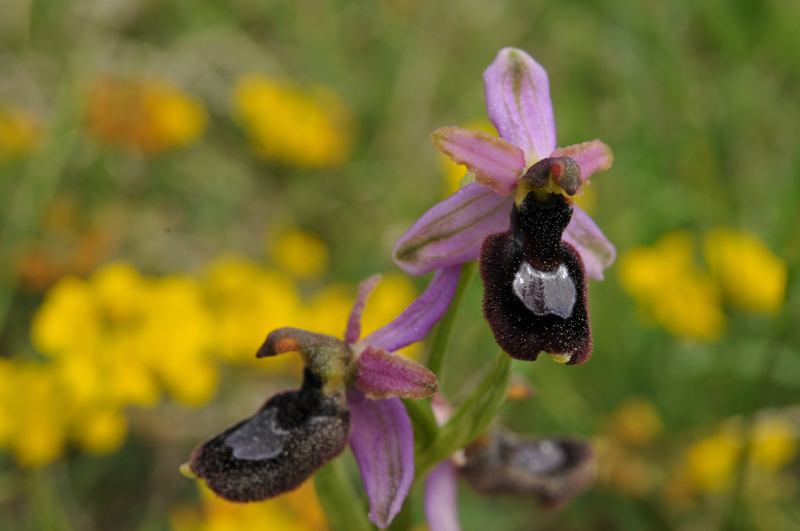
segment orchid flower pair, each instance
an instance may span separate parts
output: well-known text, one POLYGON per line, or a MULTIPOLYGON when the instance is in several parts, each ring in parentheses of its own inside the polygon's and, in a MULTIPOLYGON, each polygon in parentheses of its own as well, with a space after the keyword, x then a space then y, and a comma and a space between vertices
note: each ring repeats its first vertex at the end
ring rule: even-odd
POLYGON ((390 323, 361 340, 361 316, 369 295, 380 279, 379 274, 362 282, 348 321, 344 340, 293 328, 281 328, 270 333, 256 356, 267 357, 294 351, 299 352, 306 365, 301 389, 282 392, 273 396, 253 415, 198 446, 182 470, 187 474, 204 480, 209 488, 223 498, 238 502, 258 501, 288 492, 298 487, 326 462, 340 454, 349 442, 358 464, 370 503, 370 521, 382 528, 387 527, 401 507, 414 479, 414 445, 411 421, 400 398, 420 398, 431 396, 437 389, 437 379, 427 368, 392 353, 424 338, 445 313, 456 287, 460 270, 459 265, 446 268, 436 274, 424 293, 390 323))
MULTIPOLYGON (((426 398, 437 391, 436 376, 424 367, 391 353, 424 338, 445 314, 455 294, 462 263, 480 258, 484 291, 484 313, 500 346, 514 358, 534 360, 541 351, 571 365, 585 362, 592 348, 586 293, 586 277, 600 279, 615 257, 615 249, 587 214, 571 201, 594 172, 611 167, 611 150, 598 140, 556 150, 554 120, 546 71, 524 52, 506 47, 484 73, 488 113, 501 137, 447 126, 432 135, 435 146, 471 171, 476 180, 426 212, 397 243, 393 259, 407 273, 416 275, 438 270, 426 291, 393 322, 360 340, 360 317, 377 276, 362 282, 343 339, 286 327, 270 333, 257 355, 261 357, 297 351, 306 363, 302 388, 273 395, 255 414, 197 447, 183 471, 204 480, 216 494, 233 501, 254 501, 276 496, 295 488, 346 447, 348 440, 360 469, 370 505, 369 521, 385 529, 400 509, 414 479, 414 441, 411 421, 400 398, 426 398)), ((547 440, 519 441, 509 435, 488 434, 468 447, 462 474, 480 493, 517 493, 540 497, 545 503, 558 504, 589 482, 585 464, 591 453, 583 443, 547 440)), ((448 459, 431 473, 426 490, 426 512, 433 531, 455 530, 455 468, 448 459)))

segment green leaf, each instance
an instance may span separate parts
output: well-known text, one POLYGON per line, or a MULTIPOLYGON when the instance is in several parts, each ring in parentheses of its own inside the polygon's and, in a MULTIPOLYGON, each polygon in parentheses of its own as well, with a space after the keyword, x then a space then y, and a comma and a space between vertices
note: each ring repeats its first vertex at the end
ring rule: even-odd
POLYGON ((468 445, 484 432, 504 402, 506 397, 514 360, 501 350, 490 368, 466 400, 462 403, 448 422, 440 428, 436 437, 430 445, 420 453, 417 459, 417 477, 424 477, 430 469, 459 449, 468 445))
POLYGON ((421 448, 425 448, 431 443, 438 433, 439 428, 431 408, 429 399, 402 399, 411 421, 414 434, 415 447, 421 448))
POLYGON ((332 531, 374 531, 374 527, 369 523, 364 506, 349 481, 343 465, 341 457, 330 461, 314 474, 314 482, 318 497, 327 517, 329 526, 332 531))

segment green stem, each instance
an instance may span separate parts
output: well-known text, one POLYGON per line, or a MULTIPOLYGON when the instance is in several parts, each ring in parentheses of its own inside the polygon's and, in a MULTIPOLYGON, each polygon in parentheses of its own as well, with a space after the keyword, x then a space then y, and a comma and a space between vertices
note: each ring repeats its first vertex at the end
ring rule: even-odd
POLYGON ((81 92, 81 82, 88 64, 86 54, 93 53, 95 40, 92 32, 85 29, 72 56, 66 72, 57 90, 54 105, 54 118, 35 155, 30 158, 9 203, 1 206, 6 209, 0 230, 0 333, 4 326, 14 298, 18 277, 17 264, 37 235, 41 220, 50 204, 78 139, 81 119, 84 113, 85 96, 81 92))
POLYGON ((427 367, 439 378, 443 362, 451 337, 456 317, 465 293, 468 289, 474 279, 477 269, 477 262, 473 262, 463 263, 455 295, 444 317, 437 325, 433 335, 427 361, 427 367))
POLYGON ((492 365, 465 401, 461 404, 447 423, 441 427, 435 439, 416 458, 416 475, 418 479, 424 478, 432 468, 458 450, 467 446, 485 431, 505 401, 512 372, 513 359, 501 350, 492 365))
POLYGON ((414 431, 415 445, 423 448, 428 446, 434 439, 438 433, 439 428, 430 406, 430 401, 426 399, 402 399, 412 423, 414 431))
POLYGON ((332 531, 374 531, 374 527, 367 520, 364 507, 348 479, 341 457, 329 462, 314 474, 314 482, 318 497, 327 517, 329 526, 332 531))

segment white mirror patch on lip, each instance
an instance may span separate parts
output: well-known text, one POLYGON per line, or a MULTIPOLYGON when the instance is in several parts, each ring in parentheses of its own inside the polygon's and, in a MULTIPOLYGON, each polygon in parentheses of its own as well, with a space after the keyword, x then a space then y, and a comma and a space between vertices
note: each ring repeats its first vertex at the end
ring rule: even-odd
POLYGON ((249 460, 260 460, 273 458, 280 454, 289 432, 278 427, 276 422, 277 408, 272 407, 259 412, 225 439, 225 444, 233 449, 233 455, 236 459, 249 460))
POLYGON ((576 301, 576 290, 573 282, 565 265, 561 264, 554 272, 547 273, 534 269, 528 262, 523 261, 513 281, 513 290, 516 296, 535 314, 541 316, 553 314, 566 319, 570 317, 576 301))

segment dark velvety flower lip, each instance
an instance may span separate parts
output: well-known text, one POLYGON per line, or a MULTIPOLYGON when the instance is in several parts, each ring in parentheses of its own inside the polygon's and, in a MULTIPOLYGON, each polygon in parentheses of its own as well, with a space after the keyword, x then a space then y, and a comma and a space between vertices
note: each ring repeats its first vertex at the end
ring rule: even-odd
POLYGON ((516 359, 535 361, 541 352, 549 353, 554 359, 574 365, 585 362, 591 353, 592 341, 588 309, 586 278, 579 255, 572 247, 561 240, 561 233, 569 222, 572 210, 559 194, 548 194, 542 199, 531 191, 520 208, 512 210, 511 223, 512 230, 487 237, 482 248, 480 272, 484 285, 483 311, 497 342, 503 350, 516 359))
POLYGON ((298 487, 326 462, 341 453, 347 445, 350 432, 350 413, 343 395, 322 395, 322 380, 306 368, 302 389, 281 392, 269 399, 255 415, 231 427, 196 448, 189 463, 190 470, 218 495, 230 501, 245 502, 267 499, 290 491, 298 487))
POLYGON ((482 438, 466 449, 466 464, 461 470, 462 475, 474 490, 484 495, 495 495, 506 494, 537 497, 544 505, 553 508, 558 507, 586 488, 594 480, 595 470, 592 448, 588 443, 573 439, 520 439, 509 434, 493 433, 482 438))

